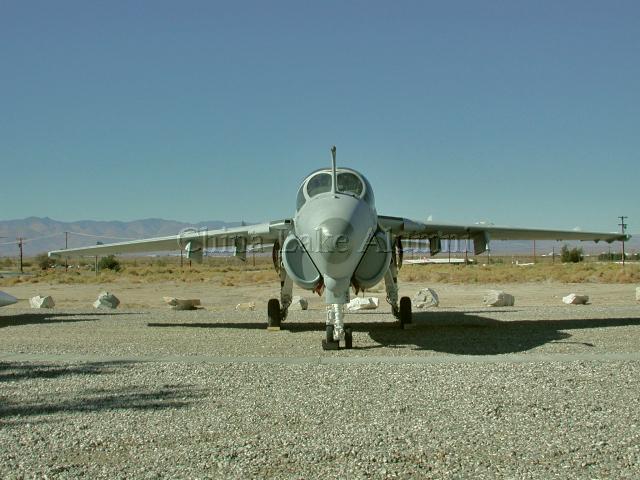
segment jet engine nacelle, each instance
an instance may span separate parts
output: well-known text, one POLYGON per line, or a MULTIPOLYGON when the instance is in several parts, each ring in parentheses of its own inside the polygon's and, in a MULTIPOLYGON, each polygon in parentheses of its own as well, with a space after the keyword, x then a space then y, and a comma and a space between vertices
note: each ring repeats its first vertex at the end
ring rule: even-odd
POLYGON ((194 261, 199 264, 203 262, 203 249, 201 243, 195 241, 191 241, 186 244, 184 249, 186 253, 187 259, 194 261))
POLYGON ((390 238, 384 232, 378 231, 372 238, 367 247, 359 264, 358 265, 354 274, 355 285, 361 290, 371 288, 381 281, 390 265, 392 253, 390 238))
POLYGON ((295 235, 291 234, 284 241, 282 249, 282 262, 287 273, 296 284, 300 287, 307 290, 315 290, 322 280, 321 276, 303 245, 295 235))

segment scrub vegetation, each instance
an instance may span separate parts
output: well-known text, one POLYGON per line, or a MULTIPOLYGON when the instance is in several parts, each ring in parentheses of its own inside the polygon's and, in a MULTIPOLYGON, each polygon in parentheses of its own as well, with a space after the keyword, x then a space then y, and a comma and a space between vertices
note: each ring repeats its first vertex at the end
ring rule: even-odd
POLYGON ((618 264, 590 262, 581 263, 518 265, 501 263, 486 265, 407 265, 402 268, 400 275, 400 280, 411 281, 422 281, 432 283, 467 284, 516 283, 543 282, 578 283, 635 283, 640 282, 640 264, 628 264, 624 268, 618 264))
MULTIPOLYGON (((175 281, 189 283, 207 282, 227 287, 274 283, 278 282, 278 276, 273 269, 271 257, 261 256, 249 257, 245 263, 234 257, 210 257, 202 264, 190 263, 185 259, 181 267, 179 257, 126 257, 120 256, 104 262, 97 275, 94 270, 94 262, 85 260, 70 260, 68 271, 60 263, 54 267, 42 270, 43 262, 27 262, 24 275, 11 274, 0 278, 0 287, 28 283, 91 284, 109 283, 124 280, 133 283, 145 284, 166 281, 175 281), (110 269, 105 265, 116 266, 120 269, 110 269)), ((594 261, 574 263, 540 263, 519 265, 512 263, 511 258, 497 258, 489 264, 455 265, 404 265, 400 271, 399 278, 401 282, 417 282, 459 284, 488 284, 542 282, 581 283, 640 283, 640 264, 631 262, 623 268, 620 264, 594 261)), ((16 272, 17 263, 3 261, 7 266, 3 270, 16 272)))

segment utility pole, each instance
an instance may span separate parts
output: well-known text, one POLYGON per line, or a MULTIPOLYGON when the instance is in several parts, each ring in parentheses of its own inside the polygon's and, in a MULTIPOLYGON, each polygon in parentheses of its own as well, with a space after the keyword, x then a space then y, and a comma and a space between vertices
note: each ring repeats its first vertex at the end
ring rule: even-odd
POLYGON ((536 263, 536 240, 533 240, 533 263, 536 263))
MULTIPOLYGON (((66 231, 64 232, 65 236, 65 251, 68 247, 68 231, 66 231)), ((65 272, 69 271, 68 270, 68 257, 65 256, 65 272)))
MULTIPOLYGON (((627 225, 624 222, 625 219, 629 217, 626 216, 621 216, 617 217, 622 221, 619 225, 621 228, 621 232, 624 236, 627 225)), ((625 242, 623 238, 622 243, 622 264, 624 268, 625 262, 625 242)))
POLYGON ((18 240, 19 253, 20 267, 20 272, 23 273, 24 273, 23 268, 23 240, 25 240, 21 237, 20 237, 16 240, 18 240))
POLYGON ((469 260, 468 259, 469 240, 470 239, 466 239, 465 242, 465 253, 464 251, 465 266, 468 265, 469 260))

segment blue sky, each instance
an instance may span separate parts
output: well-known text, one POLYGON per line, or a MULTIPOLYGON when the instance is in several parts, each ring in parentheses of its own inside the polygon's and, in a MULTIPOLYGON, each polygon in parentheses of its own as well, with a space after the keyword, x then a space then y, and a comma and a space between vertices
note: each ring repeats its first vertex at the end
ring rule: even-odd
POLYGON ((637 181, 640 150, 640 3, 575 1, 544 2, 308 1, 168 2, 0 1, 0 161, 4 172, 0 190, 0 220, 42 215, 61 220, 126 220, 154 217, 191 221, 210 219, 261 221, 292 216, 298 184, 310 170, 330 164, 329 146, 338 145, 338 163, 361 170, 373 184, 379 213, 454 222, 490 221, 502 225, 615 230, 619 214, 629 215, 630 232, 640 231, 637 181))

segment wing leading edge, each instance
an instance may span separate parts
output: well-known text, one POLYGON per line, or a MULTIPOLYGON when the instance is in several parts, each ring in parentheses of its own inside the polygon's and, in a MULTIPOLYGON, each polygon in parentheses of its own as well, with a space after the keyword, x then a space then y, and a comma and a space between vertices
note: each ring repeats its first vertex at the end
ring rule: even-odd
POLYGON ((246 252, 247 246, 254 245, 261 245, 283 239, 291 228, 292 220, 286 219, 262 224, 215 230, 207 230, 187 229, 176 235, 144 239, 79 248, 51 251, 49 257, 56 258, 78 256, 101 256, 124 253, 136 253, 185 250, 189 256, 197 260, 201 259, 203 250, 212 248, 235 247, 238 252, 246 252))
POLYGON ((558 241, 569 240, 592 241, 596 242, 603 241, 610 243, 616 241, 627 241, 631 236, 618 233, 604 232, 586 232, 574 230, 529 229, 497 226, 480 224, 470 225, 444 224, 431 222, 419 222, 401 217, 379 216, 378 220, 382 229, 390 231, 392 234, 408 238, 427 239, 435 243, 441 239, 470 239, 474 241, 474 253, 479 254, 485 251, 490 240, 551 240, 558 241))

